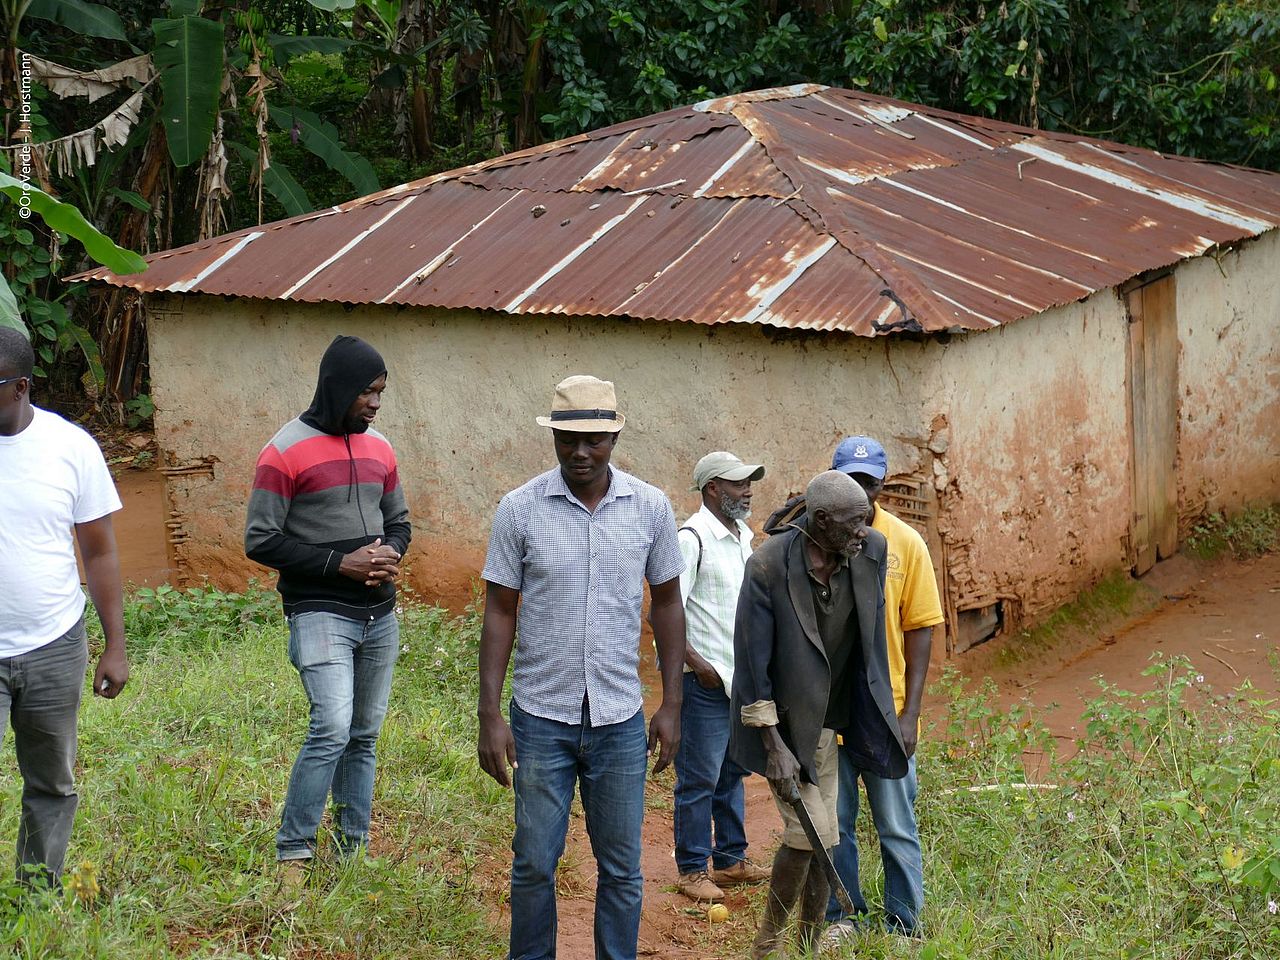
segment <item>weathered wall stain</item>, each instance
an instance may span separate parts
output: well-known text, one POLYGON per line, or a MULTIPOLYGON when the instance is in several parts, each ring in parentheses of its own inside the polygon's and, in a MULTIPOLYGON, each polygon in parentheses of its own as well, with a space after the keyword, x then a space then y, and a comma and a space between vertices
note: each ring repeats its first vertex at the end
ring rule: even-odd
POLYGON ((1179 437, 1178 510, 1182 530, 1209 511, 1280 499, 1280 232, 1273 231, 1220 257, 1218 261, 1204 256, 1178 268, 1177 307, 1181 355, 1180 378, 1182 412, 1179 437))
POLYGON ((1115 292, 1108 291, 1002 330, 955 340, 948 346, 942 372, 950 395, 948 443, 935 465, 950 594, 958 610, 986 605, 1000 599, 1011 601, 1028 617, 1056 605, 1123 560, 1119 541, 1129 525, 1124 390, 1124 312, 1115 292))

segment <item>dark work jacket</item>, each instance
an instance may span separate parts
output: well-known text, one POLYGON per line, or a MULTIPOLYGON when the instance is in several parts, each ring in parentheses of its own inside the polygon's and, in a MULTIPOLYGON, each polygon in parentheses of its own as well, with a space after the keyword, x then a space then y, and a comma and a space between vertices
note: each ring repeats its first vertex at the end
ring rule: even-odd
MULTIPOLYGON (((744 768, 763 775, 768 761, 759 729, 745 727, 741 721, 741 707, 766 699, 776 702, 781 737, 796 757, 808 782, 817 783, 814 761, 830 694, 830 668, 818 629, 811 589, 802 556, 803 536, 791 528, 770 538, 748 559, 737 608, 734 639, 735 665, 731 703, 730 756, 744 768)), ((889 671, 885 625, 884 588, 887 565, 887 544, 883 535, 871 529, 860 554, 834 575, 851 578, 868 686, 875 704, 893 736, 893 746, 883 769, 869 771, 886 779, 905 776, 907 761, 898 723, 889 671)))

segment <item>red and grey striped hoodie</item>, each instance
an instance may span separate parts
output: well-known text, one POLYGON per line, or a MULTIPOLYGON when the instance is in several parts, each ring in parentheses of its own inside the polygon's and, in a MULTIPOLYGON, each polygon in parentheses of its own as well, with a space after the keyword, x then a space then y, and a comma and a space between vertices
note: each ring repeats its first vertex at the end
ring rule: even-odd
POLYGON ((394 452, 384 435, 362 423, 346 424, 346 414, 357 397, 387 370, 379 352, 358 338, 340 335, 329 345, 321 361, 317 389, 309 409, 284 425, 259 455, 246 523, 245 546, 247 557, 279 571, 278 586, 286 615, 317 609, 361 620, 391 612, 395 601, 395 586, 390 584, 371 588, 338 572, 342 556, 379 538, 404 555, 411 539, 411 528, 394 452))

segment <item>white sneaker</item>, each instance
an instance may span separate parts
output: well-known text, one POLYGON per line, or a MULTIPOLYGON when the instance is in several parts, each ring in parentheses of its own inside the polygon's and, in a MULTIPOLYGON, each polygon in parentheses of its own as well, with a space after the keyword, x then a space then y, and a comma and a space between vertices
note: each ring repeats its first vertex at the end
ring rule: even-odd
POLYGON ((838 955, 852 957, 852 954, 845 954, 841 951, 856 939, 858 932, 856 925, 851 921, 846 919, 833 923, 824 930, 818 941, 817 950, 820 956, 838 955))

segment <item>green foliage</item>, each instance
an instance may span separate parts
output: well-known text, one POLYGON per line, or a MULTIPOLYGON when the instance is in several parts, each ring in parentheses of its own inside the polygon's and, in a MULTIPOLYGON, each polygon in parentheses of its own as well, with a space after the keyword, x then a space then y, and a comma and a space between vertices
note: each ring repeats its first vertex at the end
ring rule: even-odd
POLYGON ((941 6, 921 0, 878 0, 848 4, 815 4, 777 14, 779 7, 742 0, 634 0, 608 4, 568 0, 546 6, 546 21, 533 32, 545 41, 554 76, 546 88, 552 105, 543 118, 556 136, 743 89, 807 81, 860 88, 905 100, 1052 129, 1062 129, 1210 159, 1280 167, 1280 109, 1275 94, 1280 45, 1280 10, 1272 0, 1193 4, 1164 0, 1139 5, 1120 0, 1017 0, 1007 3, 965 2, 941 6))
POLYGON ((30 339, 30 335, 22 318, 20 310, 12 290, 2 273, 0 276, 0 326, 18 330, 30 339))
MULTIPOLYGON (((281 205, 289 216, 300 215, 311 211, 314 207, 306 192, 284 165, 274 158, 267 169, 262 171, 263 185, 267 190, 281 205)), ((256 163, 256 153, 245 145, 227 140, 227 145, 249 165, 256 163)))
POLYGON ((138 255, 120 247, 90 224, 76 207, 53 198, 39 189, 0 170, 0 192, 14 200, 0 211, 0 250, 9 275, 0 274, 0 324, 28 331, 37 355, 36 373, 44 377, 60 355, 73 348, 83 357, 98 384, 105 379, 98 347, 83 325, 74 320, 67 306, 73 296, 64 290, 51 297, 47 292, 48 283, 60 265, 43 237, 38 237, 29 218, 34 212, 53 234, 75 237, 96 261, 123 272, 136 272, 146 266, 138 255))
POLYGON ((97 262, 120 274, 138 273, 146 270, 146 265, 140 256, 115 244, 111 239, 100 232, 72 205, 56 200, 32 184, 23 182, 0 171, 0 192, 9 197, 22 210, 28 210, 40 216, 50 229, 76 238, 83 246, 87 254, 97 262))
MULTIPOLYGON (((181 957, 331 956, 479 960, 493 956, 495 936, 488 924, 493 890, 477 866, 500 842, 511 815, 509 798, 479 771, 474 759, 476 624, 427 607, 404 610, 402 648, 380 745, 372 858, 343 865, 324 847, 303 890, 292 898, 278 884, 273 840, 292 762, 308 723, 307 701, 286 655, 286 635, 277 597, 253 592, 242 597, 206 589, 144 594, 126 604, 133 667, 129 687, 114 703, 85 695, 80 723, 80 803, 63 896, 19 898, 0 888, 0 954, 24 958, 75 957, 87 960, 150 960, 181 957)), ((11 754, 0 767, 0 837, 12 839, 18 826, 20 784, 11 754)), ((96 654, 102 636, 94 624, 90 642, 96 654)))
POLYGON ((1231 517, 1219 512, 1214 512, 1195 524, 1185 541, 1186 548, 1195 555, 1207 559, 1228 552, 1238 558, 1249 558, 1280 549, 1280 507, 1270 506, 1245 510, 1231 517))
POLYGON ((671 3, 649 0, 611 5, 571 0, 553 5, 535 34, 543 40, 557 77, 556 109, 542 116, 556 137, 694 101, 706 96, 803 80, 806 56, 800 27, 789 12, 776 17, 748 0, 681 0, 671 3))
POLYGON ((155 406, 150 394, 142 393, 125 402, 124 407, 126 416, 125 421, 127 428, 132 430, 148 424, 152 421, 155 411, 155 406))
MULTIPOLYGON (((1087 734, 1057 757, 1051 751, 1052 739, 1025 705, 999 710, 990 687, 974 690, 949 669, 933 693, 949 703, 943 726, 922 739, 920 825, 925 844, 928 940, 917 956, 939 958, 1196 957, 1204 960, 1272 957, 1280 950, 1280 926, 1272 912, 1280 885, 1280 712, 1247 684, 1228 696, 1214 693, 1183 659, 1157 659, 1146 672, 1153 686, 1140 694, 1103 684, 1084 712, 1087 734)), ((873 936, 856 946, 858 956, 915 956, 888 938, 873 936)), ((880 866, 869 858, 863 876, 878 876, 880 866)), ((859 849, 874 855, 875 843, 863 842, 859 849)))
POLYGON ((336 127, 309 111, 295 108, 272 107, 271 117, 278 127, 299 140, 309 150, 324 161, 328 167, 348 180, 360 195, 375 193, 379 188, 378 179, 369 162, 363 157, 347 150, 336 127))
POLYGON ((210 652, 252 626, 263 626, 279 621, 279 601, 275 592, 259 590, 254 583, 243 593, 225 592, 212 587, 194 587, 183 590, 165 584, 155 588, 139 588, 127 608, 125 625, 131 651, 136 655, 157 648, 169 650, 175 647, 210 652))
POLYGON ((7 204, 0 211, 0 257, 7 263, 11 275, 6 281, 0 273, 0 293, 8 295, 0 298, 0 322, 27 333, 37 354, 37 375, 43 375, 45 366, 52 364, 60 350, 72 344, 68 331, 71 321, 65 305, 60 299, 48 300, 40 294, 40 283, 51 275, 57 266, 48 250, 37 242, 33 231, 19 216, 19 207, 7 204))
POLYGON ((48 20, 65 27, 72 32, 85 36, 117 40, 126 40, 123 23, 118 15, 108 7, 83 0, 31 0, 25 15, 29 17, 48 20))
POLYGON ((184 167, 200 160, 208 149, 218 112, 223 76, 224 29, 222 24, 196 16, 183 16, 176 19, 155 20, 152 25, 155 39, 153 56, 164 95, 161 110, 170 155, 176 167, 184 167))
POLYGON ((359 41, 344 37, 313 36, 309 35, 295 36, 280 34, 272 34, 269 38, 269 43, 278 63, 283 67, 291 59, 309 53, 327 54, 344 52, 359 45, 359 41))
POLYGON ((356 5, 357 0, 306 0, 318 9, 333 12, 331 11, 350 9, 356 5))

